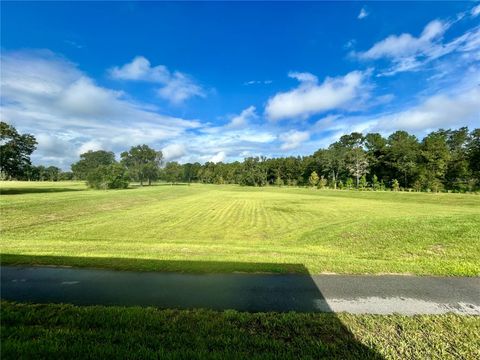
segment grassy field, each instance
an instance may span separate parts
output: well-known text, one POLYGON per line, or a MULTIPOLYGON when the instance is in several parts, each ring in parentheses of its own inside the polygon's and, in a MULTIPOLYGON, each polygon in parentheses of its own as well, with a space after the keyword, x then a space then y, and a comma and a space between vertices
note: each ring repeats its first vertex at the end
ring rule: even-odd
POLYGON ((321 359, 478 359, 480 355, 480 318, 453 315, 407 316, 392 315, 388 316, 335 314, 263 313, 219 312, 204 310, 161 310, 152 308, 92 307, 77 307, 70 305, 31 305, 2 302, 1 313, 2 359, 52 358, 59 359, 102 359, 106 358, 151 359, 165 358, 174 359, 321 359))
POLYGON ((340 191, 295 188, 256 188, 233 186, 205 185, 177 186, 163 185, 114 191, 88 191, 83 183, 75 182, 42 183, 1 182, 2 263, 47 264, 104 267, 123 269, 220 272, 239 271, 296 272, 323 273, 401 273, 476 276, 480 274, 480 199, 478 195, 340 191))

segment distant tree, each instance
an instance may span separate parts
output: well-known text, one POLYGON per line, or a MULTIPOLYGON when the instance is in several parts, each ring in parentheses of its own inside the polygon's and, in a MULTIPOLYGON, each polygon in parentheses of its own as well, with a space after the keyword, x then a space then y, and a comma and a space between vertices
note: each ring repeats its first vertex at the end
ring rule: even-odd
POLYGON ((60 172, 58 180, 64 181, 67 180, 73 180, 74 176, 72 172, 62 172, 64 171, 60 172))
POLYGON ((450 159, 448 162, 445 177, 445 185, 448 189, 452 189, 458 191, 464 191, 470 189, 469 181, 472 177, 472 172, 469 166, 468 152, 467 151, 470 139, 470 135, 467 127, 463 127, 457 130, 445 130, 445 134, 447 137, 447 143, 450 153, 450 159))
POLYGON ((365 136, 365 142, 364 144, 367 151, 367 158, 369 165, 369 174, 375 174, 381 178, 388 177, 389 173, 389 167, 387 163, 387 140, 377 133, 370 133, 365 136))
POLYGON ((354 185, 353 179, 349 177, 348 176, 346 183, 345 182, 345 187, 348 189, 352 189, 354 185))
POLYGON ((400 189, 399 183, 397 179, 393 179, 392 184, 392 190, 395 191, 399 191, 400 189))
POLYGON ((367 180, 365 175, 363 175, 360 179, 358 187, 363 190, 367 188, 368 184, 367 180))
POLYGON ((177 162, 167 162, 166 166, 165 167, 162 172, 163 174, 163 178, 164 180, 173 184, 180 182, 182 180, 183 170, 182 166, 177 162))
POLYGON ((386 155, 388 164, 390 165, 394 172, 393 176, 403 178, 403 187, 407 188, 409 184, 408 180, 413 174, 417 166, 417 161, 419 154, 419 144, 417 139, 415 136, 411 135, 404 131, 397 131, 389 136, 388 141, 387 155, 386 155))
MULTIPOLYGON (((325 179, 323 174, 318 182, 318 188, 320 189, 324 189, 327 185, 327 179, 325 179)), ((340 179, 339 184, 339 186, 343 187, 343 183, 340 179)))
POLYGON ((47 179, 50 181, 58 181, 60 173, 61 173, 61 169, 57 168, 59 167, 52 166, 50 166, 46 168, 47 179))
MULTIPOLYGON (((242 165, 239 182, 240 185, 253 186, 263 186, 267 184, 267 173, 265 163, 266 158, 262 157, 250 157, 245 159, 242 165)), ((291 179, 288 180, 292 181, 291 179)))
POLYGON ((279 176, 278 175, 275 179, 275 185, 280 187, 284 185, 284 183, 281 177, 279 176))
POLYGON ((336 189, 337 183, 339 177, 341 172, 345 169, 345 165, 346 149, 341 143, 337 142, 329 146, 329 148, 324 153, 323 159, 324 161, 324 166, 327 172, 331 175, 333 188, 336 189))
POLYGON ((359 182, 360 178, 364 176, 368 171, 368 160, 365 151, 359 147, 356 147, 348 151, 346 158, 347 167, 351 175, 355 176, 356 180, 356 187, 359 188, 359 182))
POLYGON ((118 163, 107 165, 101 165, 90 171, 89 172, 87 178, 87 184, 91 187, 97 189, 122 189, 127 188, 129 183, 128 178, 127 172, 124 166, 118 163))
POLYGON ((478 187, 480 186, 480 128, 478 128, 473 130, 470 134, 470 138, 468 143, 466 147, 466 153, 469 164, 469 168, 472 174, 473 179, 473 183, 478 187))
POLYGON ((48 179, 48 174, 46 166, 40 165, 36 167, 36 169, 38 176, 38 180, 41 181, 47 181, 48 179))
POLYGON ((375 191, 379 190, 380 186, 380 184, 378 180, 378 177, 374 174, 372 178, 372 189, 375 191))
POLYGON ((37 167, 32 165, 27 165, 25 168, 23 176, 24 180, 31 181, 38 181, 39 179, 39 172, 37 167))
POLYGON ((195 163, 187 163, 183 165, 184 170, 183 175, 183 181, 190 183, 191 182, 197 181, 199 178, 199 172, 201 168, 201 164, 197 162, 195 163))
POLYGON ((344 188, 344 184, 342 180, 341 179, 338 183, 338 187, 339 189, 343 189, 344 188))
POLYGON ((309 182, 310 186, 315 187, 318 183, 320 179, 319 178, 318 173, 317 175, 316 171, 313 171, 310 176, 309 178, 309 182))
POLYGON ((105 151, 104 150, 92 151, 91 150, 87 152, 80 155, 80 160, 77 162, 71 165, 71 168, 75 178, 82 180, 86 180, 90 172, 94 171, 97 167, 102 166, 106 166, 111 165, 115 163, 115 156, 113 152, 105 151))
POLYGON ((145 144, 132 147, 127 151, 121 153, 121 162, 126 167, 131 178, 139 182, 142 187, 145 180, 151 186, 151 182, 157 179, 161 163, 163 159, 163 155, 161 151, 156 151, 145 144))
POLYGON ((444 180, 451 156, 447 142, 447 137, 444 131, 439 131, 437 132, 433 132, 427 135, 423 140, 421 146, 421 162, 422 169, 426 183, 426 187, 430 189, 438 188, 440 183, 444 180))
POLYGON ((17 179, 23 177, 31 164, 30 156, 36 148, 37 142, 34 136, 29 134, 19 134, 14 127, 4 122, 0 122, 0 172, 4 178, 17 179))

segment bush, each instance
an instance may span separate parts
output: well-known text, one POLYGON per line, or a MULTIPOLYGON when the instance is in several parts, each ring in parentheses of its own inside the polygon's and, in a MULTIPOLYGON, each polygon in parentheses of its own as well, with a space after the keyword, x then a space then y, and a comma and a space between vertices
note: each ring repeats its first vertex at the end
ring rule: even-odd
POLYGON ((322 175, 318 182, 317 187, 320 189, 322 189, 326 187, 327 185, 327 181, 322 175))
POLYGON ((110 165, 102 165, 96 168, 89 173, 87 177, 87 183, 89 187, 96 189, 122 189, 127 188, 129 183, 125 167, 119 164, 112 164, 110 165))
POLYGON ((398 191, 400 190, 399 183, 397 179, 393 179, 392 184, 392 190, 394 191, 398 191))

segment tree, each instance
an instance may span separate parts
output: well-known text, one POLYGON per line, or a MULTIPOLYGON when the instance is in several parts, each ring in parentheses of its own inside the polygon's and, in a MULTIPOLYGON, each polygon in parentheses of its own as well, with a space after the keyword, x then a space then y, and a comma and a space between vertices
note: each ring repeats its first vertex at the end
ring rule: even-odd
POLYGON ((467 157, 469 164, 469 168, 472 174, 474 181, 478 187, 480 184, 480 128, 478 128, 473 130, 470 134, 470 138, 466 148, 467 157))
POLYGON ((445 134, 447 137, 447 143, 451 156, 446 168, 445 179, 445 184, 447 188, 459 191, 464 191, 469 189, 469 180, 471 177, 471 171, 469 167, 469 162, 467 149, 470 139, 470 135, 467 127, 463 127, 457 130, 446 130, 445 134))
POLYGON ((377 133, 370 133, 365 136, 365 143, 364 143, 367 153, 367 158, 369 165, 369 174, 375 174, 381 178, 388 177, 389 168, 386 162, 387 148, 387 140, 377 133))
POLYGON ((403 185, 406 189, 409 184, 408 179, 413 173, 417 165, 417 161, 419 153, 419 144, 417 139, 415 136, 411 135, 404 131, 397 131, 388 137, 387 160, 388 163, 392 168, 394 172, 393 177, 401 177, 403 180, 403 185))
POLYGON ((359 185, 358 187, 363 190, 367 188, 368 184, 367 180, 365 175, 363 175, 360 179, 359 185))
POLYGON ((71 165, 71 168, 75 178, 77 179, 86 180, 89 173, 93 171, 100 166, 106 166, 111 165, 115 163, 115 156, 113 152, 105 151, 104 150, 92 151, 91 150, 87 152, 80 155, 80 160, 77 162, 71 165))
POLYGON ((29 134, 19 134, 14 127, 4 122, 0 122, 0 173, 5 177, 15 179, 22 177, 31 165, 30 156, 36 148, 37 142, 34 136, 29 134))
POLYGON ((353 188, 353 179, 349 177, 348 176, 346 183, 345 182, 345 187, 350 190, 351 189, 353 188))
POLYGON ((164 180, 173 184, 174 184, 181 181, 182 180, 183 170, 182 166, 177 162, 168 162, 163 170, 163 176, 164 180))
POLYGON ((309 184, 313 187, 314 187, 318 184, 319 180, 319 178, 318 174, 314 171, 313 171, 310 176, 309 179, 309 184))
POLYGON ((424 175, 426 180, 426 187, 430 189, 434 187, 438 190, 439 184, 444 180, 446 172, 451 156, 447 142, 447 137, 444 131, 440 131, 436 132, 432 132, 423 139, 421 146, 421 157, 424 175))
POLYGON ((163 155, 161 151, 156 151, 145 144, 132 147, 127 151, 121 153, 121 161, 126 167, 132 179, 139 181, 141 186, 143 186, 143 182, 147 180, 150 186, 152 181, 157 179, 161 163, 163 159, 163 155))
POLYGON ((379 190, 380 186, 378 179, 378 177, 374 174, 372 178, 372 189, 375 191, 379 190))
POLYGON ((97 189, 123 189, 128 187, 128 178, 127 173, 125 167, 118 163, 107 165, 101 165, 92 170, 88 173, 87 180, 87 184, 91 187, 97 189))
POLYGON ((392 184, 392 190, 395 191, 399 191, 400 187, 399 188, 399 183, 397 179, 393 179, 392 184))
POLYGON ((50 166, 46 168, 46 175, 48 180, 51 181, 57 181, 59 180, 59 176, 62 170, 57 167, 53 166, 50 166))
POLYGON ((262 157, 250 157, 245 159, 242 165, 241 170, 239 182, 240 185, 253 186, 263 186, 267 184, 267 173, 265 163, 266 158, 262 157))
POLYGON ((346 159, 348 169, 351 175, 355 176, 356 180, 356 187, 359 188, 359 182, 360 178, 364 176, 368 171, 368 162, 366 154, 364 150, 359 147, 356 147, 348 151, 346 159))
MULTIPOLYGON (((321 189, 325 188, 327 185, 327 181, 322 175, 319 181, 318 182, 318 188, 321 189)), ((342 188, 343 186, 343 184, 341 180, 340 179, 338 186, 339 184, 339 188, 342 188)))
POLYGON ((323 154, 324 165, 327 172, 331 175, 332 179, 333 188, 336 189, 338 179, 340 174, 345 168, 345 161, 346 149, 341 143, 337 142, 330 145, 327 151, 326 150, 323 154))

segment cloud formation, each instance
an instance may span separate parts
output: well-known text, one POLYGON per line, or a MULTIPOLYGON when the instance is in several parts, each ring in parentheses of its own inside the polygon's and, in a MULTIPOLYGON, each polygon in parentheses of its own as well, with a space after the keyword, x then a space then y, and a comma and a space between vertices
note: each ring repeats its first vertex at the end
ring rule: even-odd
POLYGON ((357 54, 358 57, 362 59, 370 59, 389 58, 396 59, 402 57, 409 57, 427 53, 435 47, 436 43, 446 31, 450 25, 439 20, 435 20, 426 25, 420 36, 416 37, 406 33, 399 35, 391 35, 375 44, 368 50, 357 54))
POLYGON ((256 110, 255 106, 250 106, 242 111, 241 113, 232 117, 230 122, 227 126, 230 128, 238 128, 247 126, 250 120, 257 118, 256 110))
POLYGON ((320 84, 317 77, 310 73, 305 73, 291 72, 288 76, 301 82, 298 86, 290 91, 278 93, 268 100, 265 110, 266 115, 269 119, 274 121, 289 118, 304 118, 325 111, 342 107, 358 97, 360 90, 365 86, 365 73, 358 71, 353 71, 342 77, 332 78, 328 77, 320 84))
POLYGON ((2 102, 1 111, 3 120, 9 122, 20 129, 35 130, 36 134, 50 134, 40 136, 40 143, 34 159, 52 161, 52 147, 56 146, 60 148, 57 153, 64 151, 64 163, 73 161, 78 153, 103 147, 107 150, 117 151, 140 143, 154 144, 160 141, 180 136, 190 129, 198 128, 201 124, 196 120, 189 120, 163 115, 146 106, 134 102, 127 98, 124 93, 99 86, 71 62, 48 51, 23 51, 19 52, 4 52, 1 57, 2 74, 1 78, 2 102))
POLYGON ((180 104, 192 97, 205 97, 206 94, 202 87, 195 82, 191 77, 184 73, 177 71, 171 72, 166 66, 162 65, 152 66, 149 60, 142 56, 137 56, 130 62, 120 67, 116 66, 109 70, 111 77, 122 80, 141 81, 156 83, 163 86, 156 90, 158 95, 174 104, 180 104))
POLYGON ((307 131, 302 131, 292 130, 280 135, 280 137, 279 137, 282 142, 281 147, 281 149, 286 151, 298 148, 301 145, 306 141, 308 141, 310 137, 310 133, 307 131))
POLYGON ((365 8, 366 7, 362 7, 362 8, 359 13, 357 18, 359 19, 363 19, 367 17, 369 14, 365 8))
POLYGON ((168 145, 163 148, 162 149, 163 156, 166 161, 173 161, 181 159, 187 152, 186 146, 183 144, 177 143, 173 143, 168 145))
MULTIPOLYGON (((480 41, 480 27, 476 26, 468 30, 461 35, 447 42, 444 41, 444 35, 456 21, 444 21, 437 19, 428 23, 418 37, 408 33, 404 33, 399 35, 391 35, 376 43, 368 50, 361 52, 356 52, 352 51, 350 55, 362 60, 369 61, 384 59, 388 60, 391 64, 390 68, 380 73, 380 75, 391 76, 401 72, 418 70, 427 64, 444 56, 455 53, 462 56, 472 54, 478 59, 479 55, 480 41)), ((462 13, 458 21, 463 19, 462 13)))

